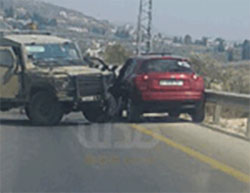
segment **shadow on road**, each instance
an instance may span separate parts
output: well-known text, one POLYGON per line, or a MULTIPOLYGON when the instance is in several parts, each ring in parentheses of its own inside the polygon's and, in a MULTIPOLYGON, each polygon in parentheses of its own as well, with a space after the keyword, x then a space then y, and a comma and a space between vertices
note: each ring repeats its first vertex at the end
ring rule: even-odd
POLYGON ((0 119, 0 125, 11 126, 26 126, 24 127, 28 126, 32 126, 29 120, 23 120, 17 119, 19 120, 11 119, 0 119))
MULTIPOLYGON (((166 116, 152 116, 150 117, 146 117, 140 118, 142 119, 135 123, 143 124, 147 124, 164 123, 188 123, 191 121, 179 118, 174 118, 166 116)), ((117 119, 111 122, 114 123, 130 123, 125 119, 127 118, 121 118, 117 119)))
MULTIPOLYGON (((23 119, 0 119, 0 126, 14 126, 19 127, 17 126, 28 127, 42 127, 38 125, 33 125, 31 122, 31 121, 23 119)), ((53 127, 64 127, 73 126, 86 125, 90 125, 90 123, 88 122, 82 122, 66 121, 61 123, 58 125, 53 127)))
MULTIPOLYGON (((18 111, 12 111, 11 113, 5 114, 0 114, 1 115, 0 120, 0 125, 2 126, 29 127, 40 127, 42 126, 37 126, 32 124, 31 121, 28 120, 25 115, 19 113, 21 112, 18 111)), ((166 123, 186 123, 190 122, 190 121, 183 119, 174 118, 167 116, 150 115, 146 116, 143 116, 139 122, 136 123, 143 124, 147 124, 166 123)), ((89 122, 88 121, 77 114, 70 114, 67 118, 67 115, 64 120, 58 125, 53 127, 62 127, 87 126, 93 124, 89 122)), ((117 124, 121 123, 124 124, 128 124, 128 123, 125 117, 121 118, 116 118, 110 122, 106 122, 106 123, 117 124)), ((98 124, 102 124, 104 123, 100 123, 98 124)))
MULTIPOLYGON (((151 124, 160 123, 185 123, 190 122, 190 121, 182 119, 176 119, 168 117, 143 117, 138 123, 144 124, 144 123, 148 124, 153 123, 151 124)), ((29 120, 25 119, 6 119, 8 118, 1 119, 0 117, 0 125, 5 126, 15 126, 34 127, 41 127, 39 126, 33 125, 29 120)), ((54 127, 58 127, 77 126, 82 125, 82 126, 86 125, 85 126, 91 125, 91 123, 87 121, 79 121, 69 120, 69 119, 65 121, 54 127)), ((119 119, 109 122, 112 123, 128 123, 125 118, 121 118, 123 119, 119 119)))
POLYGON ((147 123, 181 123, 190 122, 190 121, 183 119, 179 118, 163 117, 144 117, 142 121, 144 124, 144 122, 147 123))

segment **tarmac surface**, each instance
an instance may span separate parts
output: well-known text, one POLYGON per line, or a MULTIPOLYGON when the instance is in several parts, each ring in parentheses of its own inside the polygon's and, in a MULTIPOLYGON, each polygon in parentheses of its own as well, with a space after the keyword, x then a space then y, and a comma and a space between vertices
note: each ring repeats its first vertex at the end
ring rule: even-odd
POLYGON ((140 124, 129 124, 124 121, 104 124, 91 124, 85 120, 83 116, 77 113, 68 115, 58 127, 35 127, 30 124, 25 115, 21 115, 17 110, 6 113, 0 113, 0 192, 7 192, 137 192, 250 192, 250 142, 223 134, 185 120, 172 120, 167 117, 156 117, 148 118, 140 124))

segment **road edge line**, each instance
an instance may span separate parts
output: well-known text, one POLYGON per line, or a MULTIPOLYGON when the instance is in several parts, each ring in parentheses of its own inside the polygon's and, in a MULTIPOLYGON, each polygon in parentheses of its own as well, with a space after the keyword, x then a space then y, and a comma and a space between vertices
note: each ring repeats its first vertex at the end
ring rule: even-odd
POLYGON ((170 139, 166 137, 151 131, 148 129, 138 125, 132 124, 131 127, 142 133, 152 137, 174 148, 179 150, 188 155, 200 161, 209 165, 214 168, 227 174, 235 178, 240 181, 245 183, 250 184, 250 175, 248 175, 223 163, 218 161, 203 154, 190 148, 178 143, 177 143, 170 139))

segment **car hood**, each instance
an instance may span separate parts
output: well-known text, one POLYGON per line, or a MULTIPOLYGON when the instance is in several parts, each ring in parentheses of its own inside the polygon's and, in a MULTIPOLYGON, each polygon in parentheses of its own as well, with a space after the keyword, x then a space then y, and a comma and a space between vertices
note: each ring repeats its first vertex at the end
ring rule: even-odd
POLYGON ((63 67, 58 67, 48 70, 51 72, 49 73, 58 74, 66 74, 70 76, 84 75, 87 74, 101 74, 102 72, 100 70, 91 68, 84 66, 65 66, 63 67))
POLYGON ((59 75, 66 76, 74 76, 85 75, 102 74, 106 74, 106 73, 101 71, 97 69, 92 68, 85 66, 63 66, 61 67, 47 67, 49 68, 36 67, 30 70, 31 73, 35 73, 42 74, 50 76, 61 76, 59 75))

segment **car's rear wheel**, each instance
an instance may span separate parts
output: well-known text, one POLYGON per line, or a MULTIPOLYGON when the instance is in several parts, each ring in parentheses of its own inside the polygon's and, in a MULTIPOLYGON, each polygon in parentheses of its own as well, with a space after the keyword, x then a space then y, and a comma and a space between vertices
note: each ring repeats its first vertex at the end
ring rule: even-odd
POLYGON ((28 107, 26 112, 28 117, 29 117, 33 124, 37 125, 46 126, 51 126, 59 124, 63 116, 63 110, 62 106, 55 96, 52 94, 48 92, 44 91, 41 91, 34 94, 28 107))
POLYGON ((128 99, 126 107, 127 113, 127 118, 128 122, 138 122, 140 121, 141 113, 139 106, 131 99, 128 99))
POLYGON ((190 114, 192 118, 192 121, 196 123, 200 123, 204 121, 205 117, 205 110, 204 103, 205 102, 201 101, 196 105, 196 107, 192 113, 190 114))

